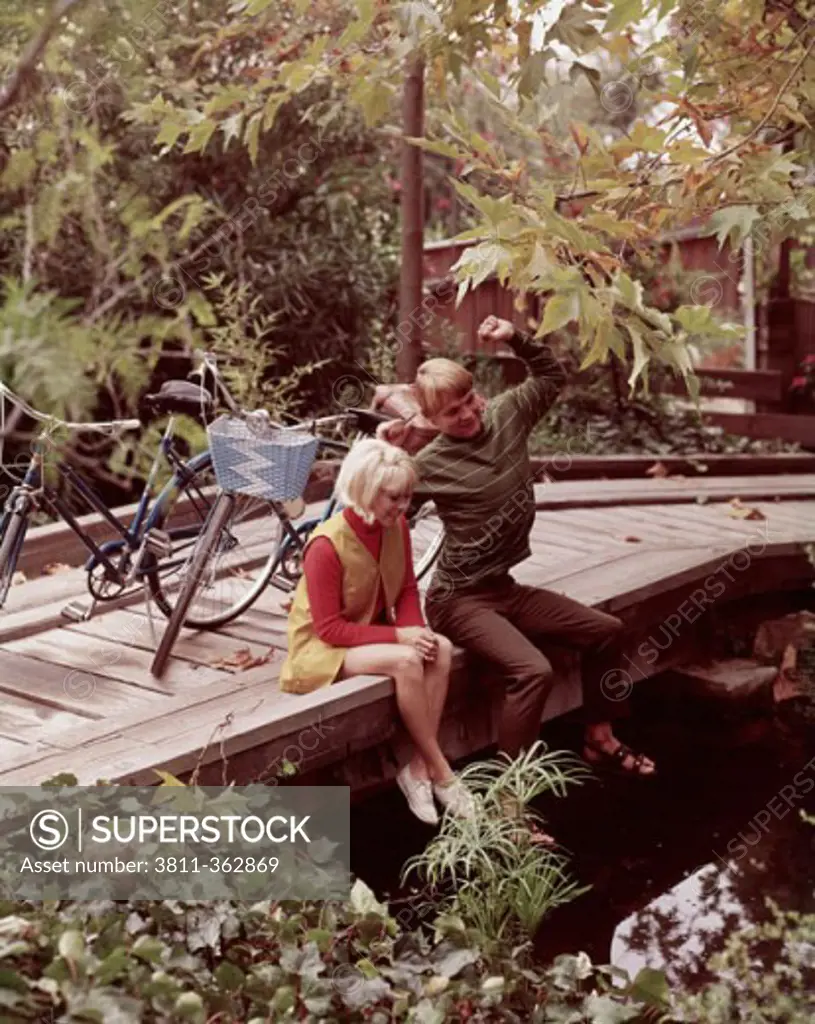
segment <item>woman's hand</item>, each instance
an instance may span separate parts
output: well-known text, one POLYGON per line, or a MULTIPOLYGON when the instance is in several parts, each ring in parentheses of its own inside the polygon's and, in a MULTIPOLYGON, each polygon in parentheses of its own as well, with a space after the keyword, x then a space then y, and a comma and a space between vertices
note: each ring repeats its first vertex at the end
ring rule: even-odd
POLYGON ((508 343, 512 338, 515 333, 515 326, 509 321, 490 315, 483 320, 478 330, 478 336, 481 341, 495 344, 508 343))
POLYGON ((404 627, 396 629, 397 641, 401 644, 412 646, 420 655, 424 661, 431 662, 435 660, 438 650, 438 641, 434 633, 426 627, 404 627))

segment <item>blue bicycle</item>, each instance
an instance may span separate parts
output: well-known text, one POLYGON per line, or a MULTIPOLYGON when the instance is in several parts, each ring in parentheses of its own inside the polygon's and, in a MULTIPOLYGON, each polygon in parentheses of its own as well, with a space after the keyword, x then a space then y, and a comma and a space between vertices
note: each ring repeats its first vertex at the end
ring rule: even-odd
MULTIPOLYGON (((0 382, 0 403, 7 401, 42 427, 33 443, 22 482, 13 489, 0 516, 0 609, 5 604, 29 525, 38 512, 65 521, 90 554, 85 566, 91 603, 71 602, 62 613, 75 621, 89 619, 99 602, 108 602, 147 584, 151 596, 164 615, 171 616, 186 563, 218 493, 208 450, 186 460, 176 443, 176 414, 188 414, 205 421, 212 414, 218 397, 231 410, 237 408, 217 369, 213 356, 204 354, 194 376, 202 378, 199 385, 190 380, 171 380, 143 401, 146 411, 157 416, 170 415, 132 520, 125 524, 109 510, 105 501, 58 453, 53 437, 60 432, 87 432, 114 437, 142 428, 142 419, 89 423, 68 422, 37 412, 0 382), (113 531, 114 539, 98 543, 83 525, 64 496, 50 481, 55 477, 90 510, 99 514, 113 531), (150 499, 164 465, 173 473, 152 502, 150 499), (46 462, 53 473, 45 477, 46 462)), ((244 496, 236 504, 226 534, 235 556, 242 563, 241 578, 244 591, 249 590, 254 567, 269 563, 281 540, 266 503, 244 496)), ((248 604, 243 599, 232 609, 220 608, 187 617, 186 625, 209 629, 238 615, 248 604)), ((263 586, 270 582, 262 572, 263 586)))

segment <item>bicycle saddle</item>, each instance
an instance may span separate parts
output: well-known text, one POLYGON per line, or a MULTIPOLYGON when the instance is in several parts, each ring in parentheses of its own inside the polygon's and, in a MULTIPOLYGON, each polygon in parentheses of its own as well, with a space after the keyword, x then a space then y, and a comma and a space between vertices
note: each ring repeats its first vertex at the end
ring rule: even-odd
POLYGON ((198 417, 211 413, 214 402, 211 394, 203 388, 189 381, 172 380, 163 383, 157 393, 146 395, 143 401, 146 407, 155 414, 180 413, 198 417))
POLYGON ((393 417, 379 413, 369 409, 353 408, 349 408, 348 412, 354 415, 358 429, 365 434, 371 436, 375 436, 378 426, 382 423, 392 421, 393 417))

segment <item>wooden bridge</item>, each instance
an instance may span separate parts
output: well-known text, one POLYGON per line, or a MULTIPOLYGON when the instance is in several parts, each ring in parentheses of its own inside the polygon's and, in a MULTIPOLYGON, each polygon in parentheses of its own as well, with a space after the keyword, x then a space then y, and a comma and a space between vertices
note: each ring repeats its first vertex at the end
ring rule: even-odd
MULTIPOLYGON (((214 633, 182 633, 163 681, 151 677, 152 641, 145 607, 138 596, 98 612, 89 622, 69 623, 59 615, 63 605, 85 593, 84 573, 76 567, 17 584, 0 619, 0 785, 36 784, 65 771, 87 784, 101 780, 153 785, 158 769, 205 783, 273 781, 293 766, 310 777, 347 783, 358 790, 393 773, 392 751, 406 741, 397 720, 391 680, 378 677, 358 677, 305 696, 280 693, 276 682, 287 638, 282 595, 270 588, 247 614, 214 633)), ((626 623, 627 679, 635 683, 714 651, 721 629, 749 631, 762 619, 810 605, 814 572, 806 548, 815 542, 815 472, 756 475, 558 481, 537 486, 537 517, 532 536, 532 555, 514 573, 520 581, 547 587, 619 615, 626 623)), ((481 750, 494 739, 489 678, 459 651, 441 738, 451 758, 481 750)), ((560 672, 546 718, 563 714, 581 704, 576 661, 568 651, 548 651, 560 672)), ((58 557, 71 547, 64 528, 58 525, 33 530, 26 544, 28 571, 43 549, 58 557)))

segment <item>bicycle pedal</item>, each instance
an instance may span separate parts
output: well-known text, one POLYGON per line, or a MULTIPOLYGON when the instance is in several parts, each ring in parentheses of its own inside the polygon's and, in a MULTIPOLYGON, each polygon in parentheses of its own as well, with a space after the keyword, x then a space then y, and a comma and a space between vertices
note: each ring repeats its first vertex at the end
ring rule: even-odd
POLYGON ((144 547, 152 553, 159 557, 168 557, 172 555, 173 551, 173 542, 171 536, 165 531, 156 528, 152 528, 146 532, 143 542, 144 547))
POLYGON ((95 601, 84 603, 78 600, 75 600, 68 603, 61 611, 63 617, 75 622, 81 622, 88 621, 92 616, 95 606, 95 601))
POLYGON ((270 579, 271 584, 285 593, 290 593, 295 590, 298 583, 279 573, 275 573, 270 579))

